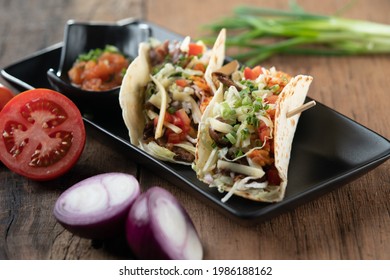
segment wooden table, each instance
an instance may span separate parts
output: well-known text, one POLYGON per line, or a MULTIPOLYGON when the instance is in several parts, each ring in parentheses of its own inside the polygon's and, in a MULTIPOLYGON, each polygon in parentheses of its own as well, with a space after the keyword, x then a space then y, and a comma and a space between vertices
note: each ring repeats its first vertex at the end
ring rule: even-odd
MULTIPOLYGON (((334 191, 285 213, 252 227, 242 226, 191 196, 183 190, 164 180, 163 176, 151 173, 109 145, 103 143, 89 130, 85 149, 78 163, 69 173, 53 181, 42 183, 32 181, 10 172, 5 166, 0 165, 0 259, 116 259, 133 258, 122 239, 106 244, 100 244, 72 235, 58 224, 52 214, 54 202, 62 191, 81 179, 103 172, 116 171, 137 174, 143 188, 157 184, 171 191, 183 204, 192 218, 204 245, 204 259, 390 259, 390 161, 386 162, 358 179, 334 191)), ((36 51, 62 41, 64 25, 68 19, 110 21, 131 17, 141 18, 158 24, 180 34, 195 37, 202 34, 200 26, 231 12, 233 7, 241 3, 261 5, 267 7, 286 8, 289 0, 262 1, 204 0, 107 0, 57 1, 35 0, 21 2, 0 0, 0 66, 4 67, 36 51)), ((390 138, 389 106, 390 102, 388 81, 390 72, 390 57, 383 55, 353 57, 275 57, 264 62, 264 66, 275 66, 293 74, 306 73, 315 77, 309 96, 362 124, 385 137, 390 138)), ((385 0, 359 1, 342 15, 344 16, 390 24, 390 2, 385 0)), ((349 1, 303 1, 297 1, 308 11, 331 14, 349 1)))

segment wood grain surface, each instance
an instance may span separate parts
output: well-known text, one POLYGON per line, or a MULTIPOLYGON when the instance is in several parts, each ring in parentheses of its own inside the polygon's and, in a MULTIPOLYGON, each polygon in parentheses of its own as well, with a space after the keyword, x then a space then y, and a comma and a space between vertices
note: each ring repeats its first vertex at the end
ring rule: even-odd
MULTIPOLYGON (((164 179, 164 174, 155 174, 138 165, 119 150, 101 140, 93 129, 88 129, 86 147, 78 163, 68 174, 49 182, 42 183, 31 181, 9 171, 4 165, 0 165, 0 259, 119 259, 134 258, 122 236, 110 242, 97 242, 74 236, 57 223, 52 214, 53 205, 60 193, 81 179, 100 173, 112 171, 126 172, 137 176, 144 190, 153 185, 160 185, 172 192, 186 208, 199 232, 205 250, 204 259, 390 259, 390 161, 386 162, 358 179, 332 192, 255 226, 249 227, 238 224, 164 179)), ((196 38, 204 33, 202 26, 232 12, 232 8, 243 3, 267 7, 287 8, 289 0, 262 1, 207 0, 86 0, 82 1, 70 0, 55 1, 39 0, 0 0, 0 67, 4 67, 55 43, 62 41, 64 24, 70 19, 89 21, 114 21, 130 17, 148 20, 180 34, 196 38)), ((390 135, 390 123, 389 114, 390 96, 388 83, 390 71, 390 56, 382 55, 373 56, 333 57, 276 56, 264 62, 264 67, 274 66, 292 74, 306 73, 315 77, 309 96, 354 120, 389 139, 390 135)), ((359 0, 342 16, 390 24, 390 2, 386 0, 359 0)), ((332 14, 348 2, 344 0, 314 1, 302 0, 297 2, 308 11, 327 14, 332 14)), ((6 84, 1 77, 0 82, 6 84)))

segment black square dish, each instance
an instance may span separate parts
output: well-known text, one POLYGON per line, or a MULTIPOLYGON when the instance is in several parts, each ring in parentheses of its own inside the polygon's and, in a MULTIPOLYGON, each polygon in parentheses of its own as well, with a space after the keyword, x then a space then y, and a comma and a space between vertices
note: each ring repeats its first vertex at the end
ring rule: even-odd
POLYGON ((147 24, 143 24, 131 18, 114 23, 92 22, 80 22, 69 20, 65 26, 63 48, 62 46, 58 67, 54 67, 47 69, 47 77, 52 88, 68 96, 82 111, 87 112, 92 115, 104 109, 108 109, 112 112, 120 110, 118 102, 120 85, 111 89, 101 91, 97 91, 85 90, 73 84, 70 80, 68 73, 81 53, 86 55, 89 51, 99 49, 103 50, 107 46, 112 46, 118 49, 120 53, 126 57, 131 61, 137 55, 139 43, 148 39, 151 31, 147 24))

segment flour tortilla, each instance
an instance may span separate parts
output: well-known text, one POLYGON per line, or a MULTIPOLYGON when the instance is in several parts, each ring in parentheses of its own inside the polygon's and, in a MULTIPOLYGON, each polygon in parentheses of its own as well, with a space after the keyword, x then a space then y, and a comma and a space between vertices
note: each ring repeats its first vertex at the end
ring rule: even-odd
MULTIPOLYGON (((280 94, 276 106, 274 128, 274 146, 275 166, 278 171, 281 182, 279 186, 270 186, 269 190, 259 189, 234 190, 233 194, 239 196, 255 201, 268 202, 276 202, 280 201, 284 198, 288 180, 288 168, 289 164, 293 139, 297 126, 300 115, 299 113, 289 118, 286 117, 287 113, 303 104, 307 95, 308 90, 313 78, 311 76, 299 75, 292 78, 280 94)), ((201 123, 199 127, 196 158, 194 167, 198 178, 208 184, 212 184, 206 174, 202 170, 212 153, 212 140, 208 132, 209 131, 206 119, 212 116, 212 109, 214 105, 223 101, 223 91, 221 86, 216 93, 213 99, 203 115, 201 123)), ((232 185, 223 185, 222 190, 228 192, 232 189, 232 185)))
POLYGON ((145 43, 140 43, 139 48, 139 54, 129 66, 123 79, 119 95, 120 106, 122 109, 122 114, 124 122, 128 129, 131 142, 134 146, 139 146, 139 142, 142 137, 143 131, 145 124, 145 119, 143 113, 143 104, 145 87, 151 78, 149 77, 151 70, 148 53, 150 48, 149 44, 145 43))
MULTIPOLYGON (((139 54, 129 66, 123 79, 119 95, 119 102, 122 109, 122 115, 125 123, 128 129, 131 143, 145 151, 160 160, 187 165, 193 164, 182 161, 178 161, 174 159, 175 153, 164 147, 159 146, 156 142, 152 141, 148 143, 143 142, 143 132, 145 125, 145 119, 143 109, 145 97, 145 88, 150 81, 151 69, 149 58, 149 51, 151 47, 149 43, 141 43, 139 46, 139 54)), ((212 90, 215 89, 212 80, 211 73, 222 67, 225 57, 225 52, 226 30, 222 29, 215 42, 210 55, 210 60, 205 72, 205 79, 212 90)), ((185 41, 189 44, 189 37, 186 37, 185 41)))

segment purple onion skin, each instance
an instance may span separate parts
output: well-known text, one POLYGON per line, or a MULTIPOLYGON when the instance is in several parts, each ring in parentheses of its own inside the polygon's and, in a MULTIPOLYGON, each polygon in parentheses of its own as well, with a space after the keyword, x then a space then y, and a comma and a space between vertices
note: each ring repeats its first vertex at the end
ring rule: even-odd
POLYGON ((140 195, 133 205, 130 211, 127 219, 126 230, 126 238, 129 245, 135 255, 140 259, 153 259, 166 260, 170 258, 164 253, 161 247, 157 241, 154 237, 153 230, 150 225, 150 215, 147 204, 148 199, 146 193, 140 195), (135 211, 144 211, 144 219, 135 218, 135 211))
POLYGON ((65 229, 77 236, 88 239, 104 240, 116 237, 122 234, 125 229, 125 222, 130 206, 122 211, 117 213, 117 215, 109 220, 103 221, 97 223, 93 223, 86 225, 73 225, 58 221, 65 229))
POLYGON ((192 259, 202 259, 203 255, 203 250, 196 230, 189 216, 185 210, 171 193, 160 187, 152 187, 147 192, 140 195, 135 202, 129 212, 126 222, 126 239, 131 249, 138 259, 153 260, 192 259), (175 225, 176 220, 168 218, 170 220, 162 221, 166 216, 162 218, 158 213, 165 206, 158 206, 162 200, 165 205, 164 200, 169 204, 168 208, 174 205, 173 217, 176 217, 179 224, 177 232, 179 233, 176 237, 175 233, 168 235, 162 230, 161 225, 168 224, 175 225), (186 241, 190 239, 196 244, 194 247, 197 254, 193 255, 188 255, 188 249, 183 248, 176 248, 174 244, 177 236, 180 236, 180 228, 185 230, 186 241))
MULTIPOLYGON (((126 218, 133 203, 140 194, 140 187, 138 182, 134 176, 128 174, 112 172, 98 175, 91 177, 77 183, 68 189, 57 199, 53 213, 59 223, 66 229, 76 235, 84 238, 93 239, 107 239, 122 235, 125 229, 126 218), (93 193, 94 188, 98 192, 107 193, 107 199, 103 202, 107 204, 106 209, 103 207, 96 212, 88 213, 83 213, 67 212, 65 208, 67 204, 73 202, 67 200, 71 194, 77 199, 79 196, 75 195, 75 190, 80 192, 82 188, 90 188, 93 193), (126 199, 116 204, 112 204, 113 199, 113 190, 118 182, 112 180, 120 178, 130 185, 126 186, 128 192, 124 195, 127 195, 126 199)), ((83 208, 83 200, 80 204, 76 203, 77 206, 83 208)), ((84 201, 86 205, 89 201, 84 201)), ((115 195, 121 195, 120 192, 115 195)))

